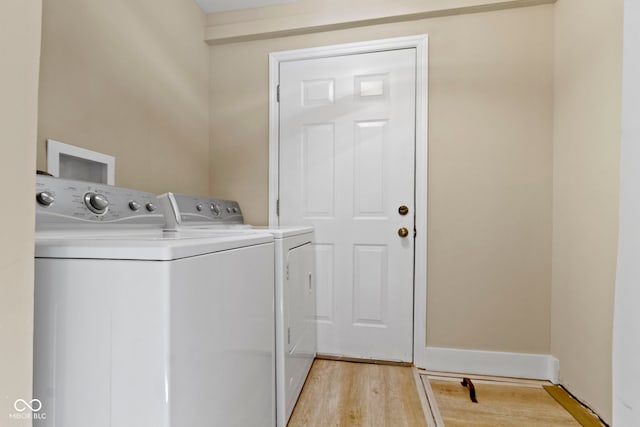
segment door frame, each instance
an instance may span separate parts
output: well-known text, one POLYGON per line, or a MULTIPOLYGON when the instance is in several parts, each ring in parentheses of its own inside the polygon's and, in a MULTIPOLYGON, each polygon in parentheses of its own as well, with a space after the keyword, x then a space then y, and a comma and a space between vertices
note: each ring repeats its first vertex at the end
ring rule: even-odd
POLYGON ((279 193, 279 107, 278 98, 279 70, 281 62, 375 52, 411 48, 416 48, 416 101, 415 142, 415 218, 416 236, 414 242, 414 278, 413 355, 413 363, 418 367, 425 368, 426 340, 427 252, 427 211, 428 127, 428 34, 421 35, 302 49, 269 53, 269 198, 268 217, 270 226, 278 225, 279 221, 276 210, 279 193))

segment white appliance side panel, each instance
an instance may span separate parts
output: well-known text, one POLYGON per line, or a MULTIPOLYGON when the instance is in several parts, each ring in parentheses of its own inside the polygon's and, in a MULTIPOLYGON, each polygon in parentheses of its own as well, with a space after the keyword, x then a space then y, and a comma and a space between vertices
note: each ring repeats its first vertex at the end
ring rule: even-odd
POLYGON ((278 427, 285 427, 294 408, 316 354, 315 293, 315 278, 314 257, 312 244, 313 234, 309 234, 276 240, 276 301, 282 305, 277 320, 277 380, 278 404, 277 409, 278 427))
POLYGON ((168 411, 166 379, 168 354, 167 300, 168 294, 168 263, 158 262, 108 260, 35 259, 34 397, 42 401, 42 413, 46 413, 46 419, 34 420, 35 427, 110 427, 137 427, 146 426, 168 427, 168 411))
POLYGON ((275 345, 274 312, 274 245, 271 243, 175 261, 172 266, 171 311, 172 360, 171 371, 172 426, 207 427, 213 426, 238 427, 266 427, 275 425, 275 345))

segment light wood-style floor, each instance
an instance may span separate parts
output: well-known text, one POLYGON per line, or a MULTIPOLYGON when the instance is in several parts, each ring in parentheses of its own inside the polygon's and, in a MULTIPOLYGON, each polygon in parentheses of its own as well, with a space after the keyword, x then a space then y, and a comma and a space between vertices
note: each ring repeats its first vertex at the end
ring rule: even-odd
POLYGON ((360 426, 426 427, 426 420, 416 385, 412 368, 396 366, 324 360, 316 360, 313 365, 311 371, 287 427, 315 426, 320 427, 343 426, 355 427, 360 426))

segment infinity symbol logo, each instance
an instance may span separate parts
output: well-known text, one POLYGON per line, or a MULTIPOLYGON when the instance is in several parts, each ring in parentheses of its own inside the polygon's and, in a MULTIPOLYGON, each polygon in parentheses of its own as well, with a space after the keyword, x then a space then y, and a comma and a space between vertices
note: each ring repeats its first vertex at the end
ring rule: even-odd
POLYGON ((42 408, 42 402, 38 399, 33 399, 28 402, 23 399, 17 399, 14 403, 14 407, 16 411, 20 412, 24 412, 28 409, 34 412, 39 412, 42 408))

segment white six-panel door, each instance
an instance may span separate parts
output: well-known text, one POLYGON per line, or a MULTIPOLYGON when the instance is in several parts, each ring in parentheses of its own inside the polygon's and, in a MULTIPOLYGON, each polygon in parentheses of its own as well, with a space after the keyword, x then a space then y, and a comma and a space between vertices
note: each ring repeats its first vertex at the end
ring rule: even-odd
POLYGON ((316 227, 316 241, 318 353, 349 357, 404 361, 412 361, 413 319, 415 140, 415 117, 416 49, 395 50, 284 62, 280 63, 279 218, 281 225, 311 224, 316 227), (399 210, 404 205, 409 212, 402 216, 399 210))

